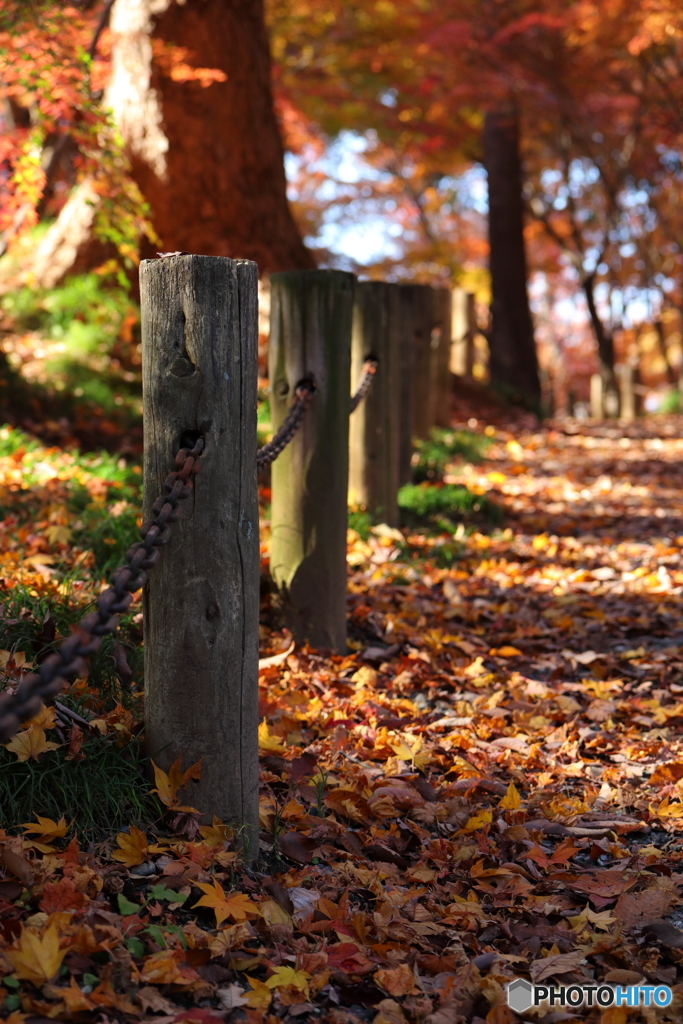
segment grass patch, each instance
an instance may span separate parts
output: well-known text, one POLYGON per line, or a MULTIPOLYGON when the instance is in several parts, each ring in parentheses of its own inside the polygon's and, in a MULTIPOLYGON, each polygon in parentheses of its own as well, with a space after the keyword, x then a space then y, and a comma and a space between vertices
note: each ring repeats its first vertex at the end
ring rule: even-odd
POLYGON ((467 431, 455 431, 438 428, 433 428, 428 439, 417 442, 415 451, 412 458, 412 474, 415 484, 442 481, 447 465, 459 462, 477 463, 481 461, 488 446, 492 443, 489 437, 467 431))
POLYGON ((474 494, 462 485, 448 485, 436 486, 423 483, 418 485, 406 485, 399 491, 398 502, 403 524, 410 527, 430 524, 448 532, 452 529, 454 523, 474 514, 479 514, 493 521, 497 520, 500 514, 497 506, 485 496, 474 494))
POLYGON ((19 762, 12 753, 0 747, 0 826, 14 829, 18 824, 35 820, 35 815, 43 815, 57 821, 64 815, 68 821, 75 820, 75 831, 81 840, 92 841, 101 840, 129 825, 148 824, 159 819, 163 810, 155 796, 149 793, 149 785, 143 774, 144 764, 138 739, 120 748, 104 738, 93 737, 84 741, 82 751, 86 755, 84 760, 66 760, 67 746, 43 754, 38 762, 27 761, 19 762))
POLYGON ((370 535, 370 531, 373 524, 373 520, 369 512, 358 509, 349 509, 348 514, 348 528, 354 530, 363 541, 367 541, 370 535))

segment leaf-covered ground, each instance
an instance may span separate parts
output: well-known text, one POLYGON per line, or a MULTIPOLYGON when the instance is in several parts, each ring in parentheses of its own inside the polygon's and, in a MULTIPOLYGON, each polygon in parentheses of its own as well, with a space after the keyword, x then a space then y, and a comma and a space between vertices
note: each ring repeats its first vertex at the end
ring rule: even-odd
MULTIPOLYGON (((176 765, 148 797, 141 776, 129 786, 130 809, 112 834, 94 812, 84 823, 64 786, 72 771, 92 780, 94 758, 116 756, 137 772, 139 603, 132 608, 120 640, 105 651, 89 680, 78 681, 2 752, 0 778, 13 770, 29 804, 1 791, 0 965, 6 995, 1 1013, 13 1024, 42 1021, 281 1022, 404 1024, 513 1023, 503 987, 512 978, 671 984, 676 1000, 667 1010, 578 1010, 578 1019, 623 1024, 629 1020, 680 1021, 683 998, 683 687, 680 609, 683 539, 678 421, 658 419, 629 428, 548 429, 469 421, 481 444, 464 453, 468 428, 439 440, 446 460, 424 486, 479 496, 460 525, 434 500, 422 525, 414 508, 401 532, 355 519, 349 534, 349 656, 329 658, 290 646, 263 609, 261 688, 261 828, 259 861, 247 870, 240 861, 238 837, 219 821, 201 827, 189 811, 197 766, 176 765), (61 781, 49 804, 39 782, 49 770, 61 781)), ((4 586, 3 669, 9 686, 68 629, 69 616, 83 611, 135 527, 135 474, 120 464, 27 446, 8 432, 0 453, 0 563, 4 586)), ((526 1018, 553 1024, 574 1011, 527 1013, 526 1018)))

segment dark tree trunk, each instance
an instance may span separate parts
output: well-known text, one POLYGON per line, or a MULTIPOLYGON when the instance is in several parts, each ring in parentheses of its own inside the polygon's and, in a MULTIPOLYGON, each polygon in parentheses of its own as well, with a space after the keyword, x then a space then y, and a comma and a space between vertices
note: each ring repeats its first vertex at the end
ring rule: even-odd
POLYGON ((617 416, 619 412, 620 398, 614 367, 614 340, 612 335, 606 328, 601 319, 596 306, 594 291, 595 274, 590 274, 582 281, 582 286, 587 303, 590 318, 597 345, 600 373, 603 383, 603 413, 608 416, 617 416))
POLYGON ((262 0, 190 0, 182 5, 173 2, 154 22, 151 35, 153 47, 181 46, 187 48, 191 64, 222 71, 228 77, 203 88, 201 82, 177 82, 154 60, 151 84, 158 94, 163 118, 162 128, 168 140, 165 177, 158 177, 151 166, 138 158, 134 166, 134 174, 152 210, 153 222, 165 249, 256 260, 260 272, 314 267, 313 257, 303 244, 287 203, 283 148, 274 111, 270 77, 270 56, 262 0))
MULTIPOLYGON (((261 0, 116 0, 111 10, 112 74, 103 101, 120 131, 132 163, 133 175, 150 207, 152 223, 160 239, 160 246, 143 245, 143 255, 152 255, 155 249, 255 260, 261 272, 314 268, 314 257, 304 245, 288 205, 282 143, 274 110, 270 76, 270 54, 261 0), (204 69, 204 79, 189 80, 196 68, 204 69)), ((101 263, 105 256, 102 245, 93 243, 93 227, 102 199, 88 178, 73 193, 58 218, 36 248, 32 269, 35 282, 49 288, 70 272, 101 263)))
POLYGON ((519 150, 519 131, 517 114, 512 107, 491 111, 486 115, 484 129, 484 162, 488 179, 490 263, 492 299, 491 307, 490 356, 491 383, 511 399, 536 409, 540 408, 541 392, 535 343, 527 290, 527 267, 523 233, 522 171, 519 150))

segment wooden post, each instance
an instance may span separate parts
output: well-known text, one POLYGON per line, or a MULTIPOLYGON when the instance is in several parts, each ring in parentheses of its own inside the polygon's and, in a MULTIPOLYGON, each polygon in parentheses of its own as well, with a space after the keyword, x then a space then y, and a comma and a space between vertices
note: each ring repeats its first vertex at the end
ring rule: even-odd
POLYGON ((619 377, 620 393, 620 397, 621 419, 627 422, 633 421, 636 416, 636 410, 635 377, 634 367, 629 361, 621 365, 619 377))
POLYGON ((433 320, 431 331, 431 369, 433 412, 433 423, 441 427, 449 427, 451 422, 450 401, 451 390, 450 379, 450 362, 452 313, 450 288, 432 288, 433 320))
POLYGON ((592 374, 590 380, 590 412, 591 418, 600 421, 604 418, 603 397, 603 381, 600 374, 592 374))
POLYGON ((457 287, 452 290, 452 333, 450 361, 450 372, 458 376, 473 377, 476 327, 475 306, 475 296, 461 288, 457 287))
POLYGON ((346 650, 346 551, 350 378, 350 349, 355 277, 339 270, 277 272, 271 276, 271 328, 269 354, 272 424, 277 430, 288 410, 298 381, 312 376, 317 389, 302 425, 289 445, 273 464, 270 569, 275 588, 274 603, 297 641, 341 652, 346 650))
POLYGON ((349 504, 364 506, 373 517, 394 526, 398 525, 399 422, 400 410, 399 380, 400 358, 399 287, 393 283, 365 282, 357 285, 354 309, 351 357, 351 381, 353 390, 360 379, 364 360, 370 355, 378 359, 378 367, 369 392, 351 416, 349 438, 349 504))
POLYGON ((407 455, 409 467, 413 436, 422 439, 427 438, 434 423, 434 402, 431 390, 432 380, 432 363, 431 354, 432 330, 434 326, 434 305, 431 285, 401 285, 400 289, 401 303, 401 321, 404 329, 402 370, 403 380, 402 392, 411 390, 412 422, 407 419, 402 430, 402 465, 407 455))
POLYGON ((204 814, 246 827, 248 846, 258 824, 258 762, 257 729, 259 538, 256 471, 257 320, 257 268, 254 262, 192 255, 143 261, 140 272, 142 323, 144 427, 144 513, 147 517, 182 443, 203 435, 206 444, 193 498, 187 502, 151 575, 144 595, 146 715, 146 740, 148 755, 165 771, 179 755, 184 768, 203 758, 201 779, 182 797, 204 814))

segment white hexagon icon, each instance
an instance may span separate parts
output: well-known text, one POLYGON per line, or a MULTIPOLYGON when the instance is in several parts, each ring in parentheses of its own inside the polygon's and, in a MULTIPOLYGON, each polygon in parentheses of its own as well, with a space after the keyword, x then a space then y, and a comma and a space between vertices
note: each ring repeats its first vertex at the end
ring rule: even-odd
POLYGON ((508 1006, 518 1013, 522 1013, 529 1009, 533 1004, 533 992, 532 985, 527 980, 518 978, 507 985, 507 998, 508 1006))

